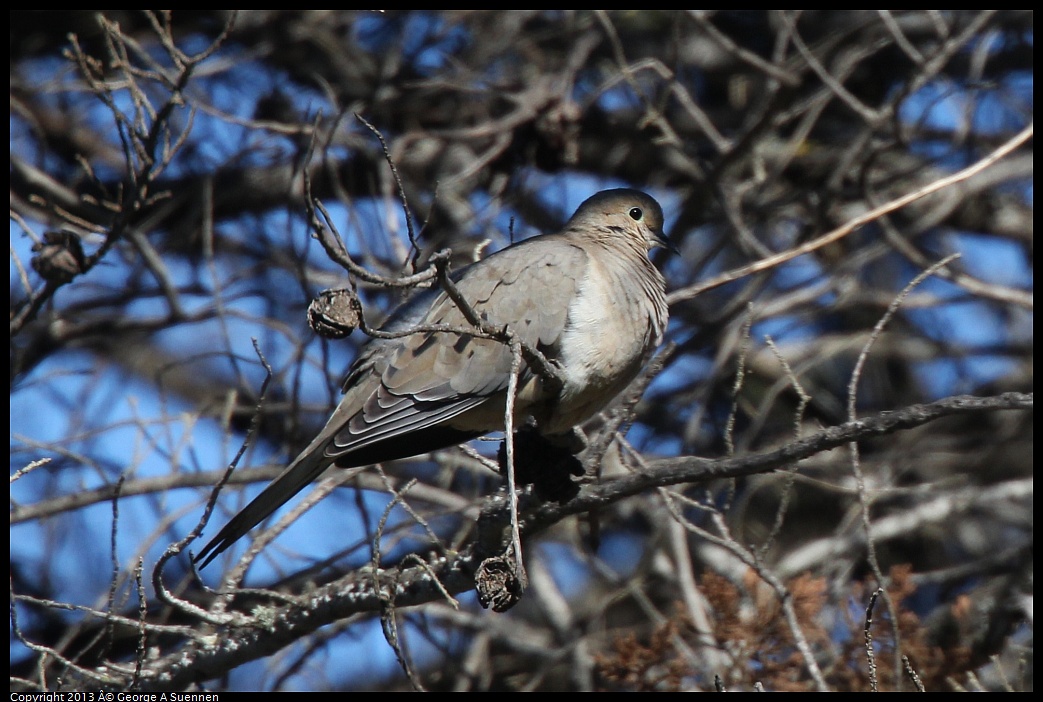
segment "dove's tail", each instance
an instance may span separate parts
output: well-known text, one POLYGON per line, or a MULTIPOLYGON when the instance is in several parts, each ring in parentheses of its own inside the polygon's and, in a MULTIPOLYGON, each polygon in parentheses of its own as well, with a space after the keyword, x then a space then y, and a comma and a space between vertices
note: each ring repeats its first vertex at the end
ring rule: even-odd
POLYGON ((394 435, 387 439, 339 453, 328 453, 329 438, 323 433, 255 498, 228 522, 194 559, 203 568, 215 558, 320 476, 329 465, 335 462, 341 468, 357 467, 411 456, 455 445, 480 436, 482 432, 459 430, 437 425, 409 433, 408 438, 394 435))
POLYGON ((311 450, 303 453, 277 477, 255 498, 228 522, 194 559, 203 568, 236 541, 269 516, 298 493, 307 485, 319 477, 328 466, 331 460, 320 450, 311 450))

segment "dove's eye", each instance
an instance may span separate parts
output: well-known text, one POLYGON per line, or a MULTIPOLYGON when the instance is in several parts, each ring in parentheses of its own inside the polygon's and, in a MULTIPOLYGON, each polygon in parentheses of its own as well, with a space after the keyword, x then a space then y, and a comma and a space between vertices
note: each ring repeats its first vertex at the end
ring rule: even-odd
POLYGON ((629 216, 636 221, 640 221, 643 216, 643 211, 638 207, 632 207, 629 212, 629 216))

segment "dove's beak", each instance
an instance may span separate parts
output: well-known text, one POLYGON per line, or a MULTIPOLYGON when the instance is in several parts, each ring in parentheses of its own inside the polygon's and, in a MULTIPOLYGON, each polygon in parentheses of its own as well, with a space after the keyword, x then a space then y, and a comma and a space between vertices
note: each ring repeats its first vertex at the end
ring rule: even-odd
POLYGON ((680 251, 665 235, 662 230, 656 229, 653 230, 654 238, 652 241, 652 247, 661 247, 666 249, 673 254, 680 255, 680 251))

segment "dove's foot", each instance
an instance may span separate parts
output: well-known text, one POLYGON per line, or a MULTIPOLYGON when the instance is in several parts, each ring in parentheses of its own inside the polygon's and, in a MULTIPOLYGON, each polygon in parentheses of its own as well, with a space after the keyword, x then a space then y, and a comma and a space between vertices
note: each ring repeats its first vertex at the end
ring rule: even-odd
MULTIPOLYGON (((585 470, 579 459, 570 451, 570 447, 561 446, 559 441, 542 436, 534 428, 525 427, 514 434, 514 461, 516 484, 521 485, 532 484, 536 495, 546 501, 565 503, 573 498, 578 494, 580 487, 569 476, 582 476, 585 470)), ((498 460, 502 470, 506 475, 506 442, 502 442, 498 454, 498 460)))

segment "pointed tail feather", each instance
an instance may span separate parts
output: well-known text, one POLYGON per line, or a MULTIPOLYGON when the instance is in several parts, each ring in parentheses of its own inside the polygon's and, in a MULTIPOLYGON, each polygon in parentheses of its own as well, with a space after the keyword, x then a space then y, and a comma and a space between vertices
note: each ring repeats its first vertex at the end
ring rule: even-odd
POLYGON ((197 564, 201 562, 200 569, 204 568, 221 553, 292 498, 311 482, 318 478, 331 461, 320 449, 306 451, 275 479, 255 498, 228 522, 194 559, 197 564))

